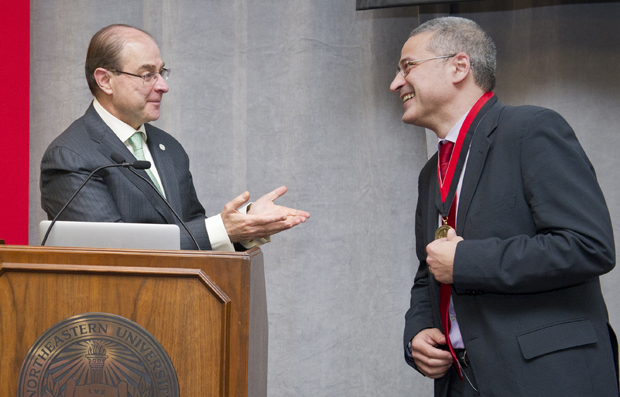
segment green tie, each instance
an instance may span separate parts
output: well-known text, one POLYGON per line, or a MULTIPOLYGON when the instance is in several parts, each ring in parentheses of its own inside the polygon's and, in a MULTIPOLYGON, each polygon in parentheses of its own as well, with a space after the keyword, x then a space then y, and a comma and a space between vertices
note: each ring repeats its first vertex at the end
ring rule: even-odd
MULTIPOLYGON (((146 160, 144 155, 142 133, 140 132, 136 132, 128 139, 129 145, 133 148, 133 153, 136 159, 144 161, 146 160)), ((162 189, 159 183, 150 169, 146 169, 146 171, 155 186, 159 192, 163 195, 162 189)))

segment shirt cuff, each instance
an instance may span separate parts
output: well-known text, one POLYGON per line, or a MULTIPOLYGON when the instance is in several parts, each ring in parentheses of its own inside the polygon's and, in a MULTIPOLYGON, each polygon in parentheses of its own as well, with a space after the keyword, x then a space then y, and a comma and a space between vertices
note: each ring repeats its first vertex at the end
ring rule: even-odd
POLYGON ((205 221, 207 231, 212 248, 212 250, 217 251, 223 251, 234 252, 235 250, 234 246, 229 237, 227 233, 220 214, 206 218, 205 221))
POLYGON ((270 237, 271 236, 268 236, 264 238, 258 238, 247 241, 243 241, 239 243, 244 247, 244 248, 249 249, 253 247, 259 247, 267 243, 271 242, 270 237))
MULTIPOLYGON (((231 242, 221 218, 221 214, 206 218, 205 221, 207 231, 212 248, 215 251, 222 251, 233 252, 235 251, 234 244, 231 242)), ((270 242, 270 236, 262 238, 258 238, 247 241, 239 242, 244 248, 249 249, 258 245, 258 247, 270 242)), ((242 213, 247 213, 247 208, 251 203, 239 207, 238 211, 242 213)))

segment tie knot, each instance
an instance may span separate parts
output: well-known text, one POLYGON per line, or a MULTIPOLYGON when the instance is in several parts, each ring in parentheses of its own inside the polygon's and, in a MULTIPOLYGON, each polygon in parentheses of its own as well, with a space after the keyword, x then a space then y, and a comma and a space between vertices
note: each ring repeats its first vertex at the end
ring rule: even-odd
POLYGON ((138 131, 138 132, 134 133, 128 140, 129 144, 131 147, 133 151, 133 153, 137 160, 145 160, 145 158, 143 146, 143 140, 142 133, 138 131))
POLYGON ((136 131, 129 139, 129 140, 133 147, 141 148, 143 143, 142 133, 140 131, 136 131))
POLYGON ((440 154, 439 152, 441 162, 448 162, 450 159, 453 150, 454 144, 454 143, 449 141, 445 141, 441 144, 440 149, 440 154))

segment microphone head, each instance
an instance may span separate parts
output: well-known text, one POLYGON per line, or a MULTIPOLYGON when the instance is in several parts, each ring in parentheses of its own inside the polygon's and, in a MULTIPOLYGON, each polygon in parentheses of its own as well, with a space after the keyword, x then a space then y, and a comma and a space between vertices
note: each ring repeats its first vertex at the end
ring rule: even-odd
POLYGON ((125 163, 125 160, 122 155, 116 152, 114 152, 109 156, 113 159, 112 160, 119 164, 125 163))
POLYGON ((125 167, 132 167, 136 169, 148 169, 151 167, 151 163, 148 161, 142 161, 138 160, 133 162, 134 163, 127 163, 123 156, 117 152, 113 152, 110 156, 112 160, 119 164, 123 165, 125 167))
POLYGON ((143 161, 140 160, 136 161, 129 165, 133 166, 133 168, 138 169, 148 169, 151 167, 151 163, 148 161, 143 161))

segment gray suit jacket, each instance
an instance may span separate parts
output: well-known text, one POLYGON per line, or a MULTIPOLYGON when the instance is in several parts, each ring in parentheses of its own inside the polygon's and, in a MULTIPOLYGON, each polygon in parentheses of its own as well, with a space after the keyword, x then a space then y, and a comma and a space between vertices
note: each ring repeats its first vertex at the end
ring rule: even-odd
MULTIPOLYGON (((109 156, 116 151, 128 161, 135 161, 134 156, 102 120, 91 104, 86 113, 52 142, 44 154, 41 164, 41 204, 49 219, 53 218, 90 173, 99 166, 116 163, 109 156)), ((173 214, 154 190, 144 181, 125 168, 108 168, 98 172, 84 187, 61 216, 60 220, 142 223, 178 223, 173 214)), ((192 232, 202 249, 212 249, 205 225, 205 212, 197 197, 189 167, 188 156, 178 141, 165 132, 146 123, 148 146, 158 170, 168 201, 192 232)), ((181 234, 181 249, 196 249, 184 227, 180 226, 181 234)), ((145 170, 138 170, 141 174, 149 180, 145 170)))
MULTIPOLYGON (((601 291, 599 276, 610 271, 615 265, 614 238, 609 213, 592 166, 572 130, 563 118, 551 110, 535 107, 506 107, 494 97, 485 106, 472 125, 475 130, 459 199, 457 233, 465 239, 457 245, 454 267, 453 300, 465 346, 482 396, 520 397, 525 396, 618 396, 617 361, 617 343, 608 321, 607 310, 601 291)), ((437 174, 437 154, 429 160, 420 175, 416 225, 417 254, 420 264, 411 293, 411 306, 406 315, 405 345, 424 328, 442 328, 439 316, 439 284, 427 270, 425 246, 433 240, 438 220, 435 198, 438 189, 437 174)), ((435 382, 435 396, 446 396, 448 375, 435 382)), ((407 362, 415 367, 413 360, 405 355, 407 362)))

